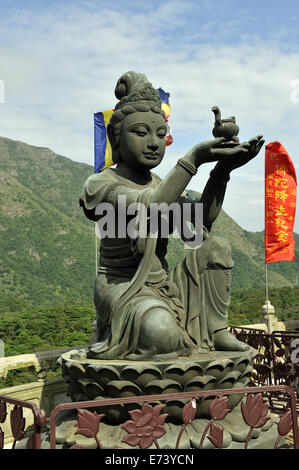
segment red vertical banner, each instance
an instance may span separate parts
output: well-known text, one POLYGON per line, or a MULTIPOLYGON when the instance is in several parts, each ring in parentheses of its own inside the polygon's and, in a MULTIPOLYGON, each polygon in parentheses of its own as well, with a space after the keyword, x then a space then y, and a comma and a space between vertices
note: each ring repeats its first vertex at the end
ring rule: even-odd
POLYGON ((295 247, 295 242, 293 236, 293 231, 296 208, 296 201, 297 181, 295 169, 291 159, 284 147, 278 142, 274 142, 267 145, 265 151, 265 263, 280 261, 293 261, 295 257, 294 251, 295 247))

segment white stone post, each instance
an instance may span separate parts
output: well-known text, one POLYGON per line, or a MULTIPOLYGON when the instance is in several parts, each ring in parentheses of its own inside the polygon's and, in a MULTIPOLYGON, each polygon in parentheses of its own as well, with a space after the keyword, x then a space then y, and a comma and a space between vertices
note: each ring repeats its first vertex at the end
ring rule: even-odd
POLYGON ((268 301, 266 300, 264 306, 263 304, 262 310, 263 322, 266 323, 268 330, 269 334, 276 330, 285 330, 285 326, 282 322, 278 322, 278 320, 275 314, 275 309, 274 307, 268 299, 268 301))

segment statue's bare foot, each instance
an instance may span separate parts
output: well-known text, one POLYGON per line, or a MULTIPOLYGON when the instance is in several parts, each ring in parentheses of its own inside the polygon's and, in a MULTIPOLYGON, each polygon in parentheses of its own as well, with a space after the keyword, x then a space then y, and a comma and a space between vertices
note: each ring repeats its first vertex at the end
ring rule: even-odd
POLYGON ((214 333, 214 344, 215 350, 219 350, 219 351, 223 350, 230 351, 243 351, 248 350, 249 346, 243 342, 242 342, 238 340, 226 329, 222 329, 214 333))

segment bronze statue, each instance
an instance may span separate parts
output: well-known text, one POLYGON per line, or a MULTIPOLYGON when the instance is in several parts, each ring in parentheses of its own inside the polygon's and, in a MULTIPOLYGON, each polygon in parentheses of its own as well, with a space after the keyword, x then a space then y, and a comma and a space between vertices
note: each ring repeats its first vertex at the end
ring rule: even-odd
MULTIPOLYGON (((211 228, 220 211, 231 171, 244 165, 258 154, 264 142, 261 135, 241 144, 221 138, 197 144, 174 166, 163 180, 151 172, 164 158, 166 126, 159 95, 143 74, 128 71, 118 80, 115 91, 118 102, 107 129, 116 168, 109 168, 98 174, 91 175, 85 183, 80 199, 85 215, 92 220, 98 220, 97 207, 100 203, 108 202, 115 207, 117 217, 119 196, 125 196, 128 205, 134 202, 142 203, 147 207, 154 203, 191 203, 193 208, 200 201, 203 205, 203 223, 204 241, 200 247, 189 252, 184 260, 169 273, 165 259, 168 240, 160 237, 136 238, 108 237, 101 240, 101 255, 99 271, 95 284, 94 297, 97 315, 97 342, 89 347, 88 357, 102 359, 119 359, 138 360, 168 358, 217 350, 245 351, 246 346, 227 331, 227 313, 230 295, 230 278, 233 265, 230 246, 226 240, 210 235, 211 228), (192 199, 185 189, 201 165, 209 162, 216 162, 200 199, 192 199)), ((191 211, 191 220, 194 224, 195 211, 191 211)), ((127 216, 121 223, 125 225, 130 221, 127 216)))

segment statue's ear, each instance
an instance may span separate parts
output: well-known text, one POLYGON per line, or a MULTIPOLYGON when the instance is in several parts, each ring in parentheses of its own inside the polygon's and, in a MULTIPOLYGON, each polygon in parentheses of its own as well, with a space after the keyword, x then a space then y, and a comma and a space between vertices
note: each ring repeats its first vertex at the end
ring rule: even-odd
POLYGON ((112 150, 112 158, 114 163, 119 163, 120 159, 119 144, 119 135, 116 134, 115 129, 110 123, 109 123, 107 127, 107 131, 108 137, 112 150))
POLYGON ((116 137, 114 129, 111 125, 110 122, 107 127, 107 132, 109 140, 112 150, 115 150, 118 146, 118 140, 116 137))

